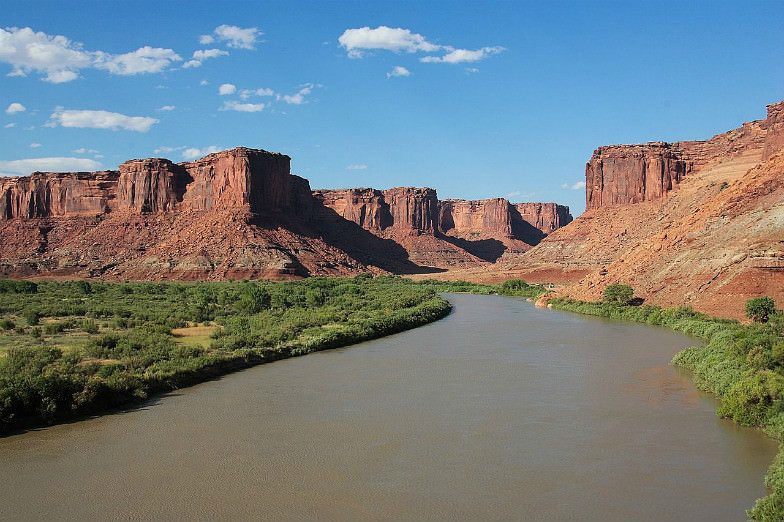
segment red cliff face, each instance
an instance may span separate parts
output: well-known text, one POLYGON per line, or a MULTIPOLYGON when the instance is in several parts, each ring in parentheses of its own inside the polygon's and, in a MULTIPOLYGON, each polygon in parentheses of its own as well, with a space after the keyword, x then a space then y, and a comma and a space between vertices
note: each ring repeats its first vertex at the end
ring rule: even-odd
POLYGON ((675 148, 670 144, 661 142, 630 146, 624 145, 599 147, 586 166, 586 210, 612 205, 635 203, 662 198, 680 182, 681 178, 689 172, 691 166, 683 157, 683 151, 675 148))
POLYGON ((323 190, 314 191, 314 197, 325 206, 341 217, 355 223, 365 229, 374 233, 397 233, 405 235, 434 234, 438 223, 438 200, 435 190, 428 188, 401 187, 385 190, 366 188, 323 190))
POLYGON ((165 159, 158 158, 154 159, 132 160, 119 165, 119 178, 117 190, 117 208, 123 210, 131 210, 144 213, 174 210, 178 203, 182 201, 182 197, 187 181, 188 176, 183 168, 165 159))
POLYGON ((27 177, 0 177, 0 219, 31 218, 55 216, 60 217, 106 213, 115 197, 118 175, 114 170, 89 173, 48 173, 36 172, 27 177))
POLYGON ((291 182, 290 175, 290 157, 282 154, 241 147, 212 154, 198 160, 179 164, 191 178, 183 196, 183 206, 192 210, 226 209, 244 207, 255 213, 274 213, 284 211, 288 206, 291 182))
POLYGON ((682 178, 717 161, 725 161, 747 153, 758 152, 764 162, 784 147, 784 102, 767 105, 767 119, 744 123, 740 128, 716 135, 709 140, 697 141, 682 141, 673 143, 655 142, 642 145, 619 145, 598 147, 586 167, 586 210, 612 205, 621 205, 663 199, 681 182, 682 178))
MULTIPOLYGON (((564 226, 570 223, 573 219, 569 211, 569 207, 552 203, 518 203, 513 205, 514 209, 519 213, 521 219, 547 235, 564 226)), ((513 224, 516 217, 513 212, 513 224)))
POLYGON ((476 201, 458 200, 445 200, 441 202, 439 216, 439 229, 442 233, 465 239, 492 237, 513 237, 512 224, 512 217, 509 203, 506 199, 496 198, 476 201))
POLYGON ((784 148, 784 101, 778 103, 767 105, 767 119, 762 122, 762 126, 766 133, 765 142, 763 152, 762 160, 765 161, 784 148))

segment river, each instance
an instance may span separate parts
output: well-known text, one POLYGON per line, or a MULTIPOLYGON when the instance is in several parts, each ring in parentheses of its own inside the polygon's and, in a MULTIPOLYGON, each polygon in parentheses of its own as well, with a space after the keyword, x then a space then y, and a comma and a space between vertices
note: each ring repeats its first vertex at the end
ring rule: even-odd
POLYGON ((776 443, 755 430, 742 428, 715 416, 716 401, 697 392, 689 375, 667 364, 674 353, 696 341, 665 329, 538 309, 521 299, 450 294, 455 311, 444 320, 410 331, 343 349, 327 351, 256 367, 155 399, 140 408, 0 439, 0 520, 343 520, 704 521, 743 521, 754 499, 765 494, 763 476, 775 453, 776 443))

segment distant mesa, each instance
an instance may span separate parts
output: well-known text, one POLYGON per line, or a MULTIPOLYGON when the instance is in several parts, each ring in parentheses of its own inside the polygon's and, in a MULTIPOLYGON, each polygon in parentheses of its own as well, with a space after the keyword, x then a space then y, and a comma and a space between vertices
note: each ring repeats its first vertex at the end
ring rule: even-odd
POLYGON ((311 191, 308 181, 290 173, 290 158, 283 154, 240 147, 179 164, 162 158, 130 160, 120 165, 118 170, 89 173, 36 173, 23 177, 0 178, 0 276, 61 276, 148 279, 207 279, 350 274, 370 270, 404 273, 436 271, 456 266, 479 266, 525 252, 551 232, 573 220, 567 207, 551 203, 513 204, 503 198, 477 201, 439 200, 434 189, 405 187, 382 190, 367 188, 311 191))

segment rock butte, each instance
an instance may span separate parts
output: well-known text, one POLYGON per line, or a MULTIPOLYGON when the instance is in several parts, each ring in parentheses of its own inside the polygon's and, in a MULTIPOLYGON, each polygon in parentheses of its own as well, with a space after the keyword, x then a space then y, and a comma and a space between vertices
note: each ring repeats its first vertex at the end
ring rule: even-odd
POLYGON ((501 257, 522 254, 554 230, 572 221, 568 208, 552 203, 513 204, 504 199, 477 201, 439 200, 434 189, 405 187, 380 190, 368 188, 312 191, 307 180, 291 174, 289 156, 242 147, 209 155, 201 159, 177 164, 162 158, 131 160, 120 165, 118 170, 89 173, 34 173, 27 177, 0 178, 0 275, 7 277, 99 277, 109 279, 208 279, 355 274, 365 271, 407 273, 430 272, 456 266, 483 266, 501 257))
POLYGON ((630 284, 646 303, 668 306, 686 305, 717 316, 743 318, 746 299, 767 295, 784 305, 784 101, 767 106, 767 119, 745 123, 740 127, 703 141, 655 142, 639 145, 616 145, 597 148, 586 166, 586 212, 565 227, 559 228, 523 255, 513 259, 503 259, 487 269, 464 271, 434 276, 493 282, 519 276, 530 281, 552 281, 564 284, 559 293, 582 299, 599 300, 606 285, 615 283, 630 284))

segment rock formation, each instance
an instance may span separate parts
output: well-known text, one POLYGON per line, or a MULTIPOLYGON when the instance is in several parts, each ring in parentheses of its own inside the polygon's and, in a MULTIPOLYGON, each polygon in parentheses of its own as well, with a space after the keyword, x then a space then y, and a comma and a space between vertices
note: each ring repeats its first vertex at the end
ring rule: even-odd
POLYGON ((312 191, 307 180, 289 173, 290 158, 286 155, 239 147, 180 164, 161 158, 130 160, 120 165, 118 170, 93 173, 35 173, 29 177, 0 178, 0 275, 32 276, 41 274, 136 279, 216 279, 232 277, 273 277, 295 275, 343 275, 365 270, 411 273, 460 266, 478 266, 499 258, 505 251, 522 252, 570 217, 567 208, 534 204, 535 211, 496 199, 494 215, 483 210, 485 203, 452 201, 459 207, 474 208, 475 216, 463 215, 466 222, 480 223, 479 240, 470 233, 460 240, 454 228, 444 232, 438 227, 443 209, 434 189, 405 187, 385 190, 357 189, 312 191))

